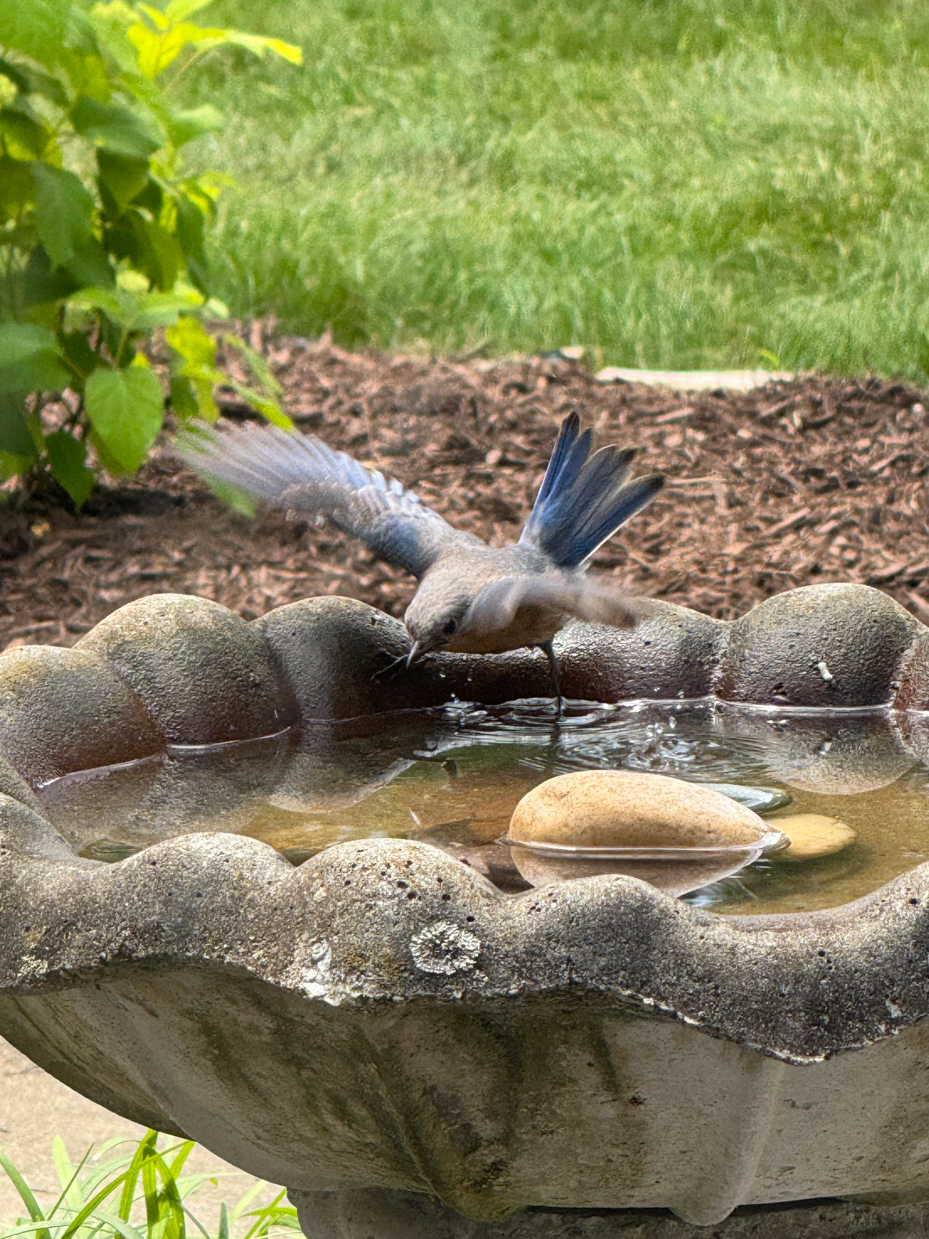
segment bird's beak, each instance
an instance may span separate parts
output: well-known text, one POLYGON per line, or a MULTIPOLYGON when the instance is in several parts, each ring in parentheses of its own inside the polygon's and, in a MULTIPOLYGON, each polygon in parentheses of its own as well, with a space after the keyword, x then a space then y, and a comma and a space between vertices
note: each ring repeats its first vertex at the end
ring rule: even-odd
POLYGON ((406 661, 406 667, 408 668, 412 666, 418 655, 420 647, 420 643, 418 641, 414 641, 409 651, 406 661))

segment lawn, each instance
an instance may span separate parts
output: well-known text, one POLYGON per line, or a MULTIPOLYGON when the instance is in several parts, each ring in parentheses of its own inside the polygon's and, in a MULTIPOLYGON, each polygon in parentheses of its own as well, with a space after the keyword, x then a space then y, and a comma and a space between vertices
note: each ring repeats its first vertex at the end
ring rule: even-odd
POLYGON ((219 97, 232 117, 225 133, 200 148, 204 163, 229 169, 238 184, 224 199, 213 255, 223 294, 239 314, 275 311, 286 328, 312 335, 330 324, 337 339, 405 348, 539 351, 572 343, 587 345, 595 363, 677 368, 758 364, 925 377, 929 367, 929 185, 924 155, 929 127, 929 6, 911 0, 470 0, 220 0, 204 17, 287 38, 304 46, 305 66, 216 62, 188 72, 182 88, 196 99, 219 97))

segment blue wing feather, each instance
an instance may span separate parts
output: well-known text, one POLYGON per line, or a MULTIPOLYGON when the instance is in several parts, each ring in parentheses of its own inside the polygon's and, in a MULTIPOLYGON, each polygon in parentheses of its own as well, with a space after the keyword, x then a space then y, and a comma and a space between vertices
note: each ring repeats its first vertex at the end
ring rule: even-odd
POLYGON ((611 446, 592 453, 592 436, 590 428, 580 435, 578 414, 572 413, 564 421, 535 503, 519 539, 520 544, 542 551, 555 565, 568 568, 582 566, 616 530, 651 500, 661 489, 664 479, 657 475, 628 481, 635 451, 611 446))

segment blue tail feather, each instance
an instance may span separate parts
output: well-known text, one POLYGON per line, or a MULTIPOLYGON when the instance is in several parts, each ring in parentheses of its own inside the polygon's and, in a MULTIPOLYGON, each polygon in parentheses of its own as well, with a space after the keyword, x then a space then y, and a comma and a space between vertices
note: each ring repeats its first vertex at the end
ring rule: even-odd
POLYGON ((592 435, 589 429, 580 435, 578 414, 573 413, 565 419, 532 511, 519 539, 521 544, 536 547, 560 567, 579 567, 626 521, 649 502, 661 488, 664 479, 656 475, 628 481, 635 451, 611 446, 592 453, 592 435))

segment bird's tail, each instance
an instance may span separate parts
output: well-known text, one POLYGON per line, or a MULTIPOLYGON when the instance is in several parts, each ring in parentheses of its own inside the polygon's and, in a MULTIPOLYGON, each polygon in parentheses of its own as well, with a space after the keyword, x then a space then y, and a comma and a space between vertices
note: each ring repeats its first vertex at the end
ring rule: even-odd
POLYGON ((582 565, 620 526, 651 501, 665 483, 659 474, 629 480, 635 450, 608 446, 592 453, 592 431, 588 429, 581 435, 578 414, 572 413, 565 419, 533 508, 519 539, 520 543, 538 548, 558 566, 575 567, 582 565))

